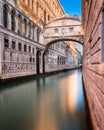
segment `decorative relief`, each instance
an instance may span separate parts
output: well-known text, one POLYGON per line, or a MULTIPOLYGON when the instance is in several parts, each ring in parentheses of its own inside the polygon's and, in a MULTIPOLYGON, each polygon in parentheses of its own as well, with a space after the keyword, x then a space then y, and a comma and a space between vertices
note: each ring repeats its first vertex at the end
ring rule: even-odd
POLYGON ((35 68, 36 68, 35 64, 30 63, 32 64, 26 63, 11 63, 7 62, 9 63, 3 63, 2 66, 2 73, 4 76, 8 76, 11 75, 9 76, 15 75, 16 76, 25 74, 24 75, 27 73, 31 73, 29 74, 35 73, 35 68))

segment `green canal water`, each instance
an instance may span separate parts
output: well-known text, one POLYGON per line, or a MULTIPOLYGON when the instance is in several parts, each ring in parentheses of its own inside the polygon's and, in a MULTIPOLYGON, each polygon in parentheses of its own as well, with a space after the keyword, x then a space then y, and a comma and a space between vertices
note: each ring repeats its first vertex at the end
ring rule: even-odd
POLYGON ((73 71, 63 72, 58 74, 45 77, 35 78, 34 76, 34 80, 17 83, 16 83, 12 85, 2 85, 0 91, 0 130, 89 130, 87 122, 86 113, 86 104, 84 96, 82 81, 82 74, 81 70, 71 70, 73 71))

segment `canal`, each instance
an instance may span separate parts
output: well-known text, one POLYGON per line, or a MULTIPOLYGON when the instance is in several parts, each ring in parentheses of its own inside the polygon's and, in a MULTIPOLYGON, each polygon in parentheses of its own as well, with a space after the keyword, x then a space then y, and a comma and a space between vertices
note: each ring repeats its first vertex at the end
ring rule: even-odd
POLYGON ((86 104, 84 96, 83 88, 82 83, 82 74, 81 70, 71 70, 73 71, 64 72, 54 75, 43 77, 38 78, 34 78, 34 80, 22 82, 17 84, 18 83, 11 85, 2 85, 0 91, 0 130, 89 130, 87 122, 86 113, 86 104))

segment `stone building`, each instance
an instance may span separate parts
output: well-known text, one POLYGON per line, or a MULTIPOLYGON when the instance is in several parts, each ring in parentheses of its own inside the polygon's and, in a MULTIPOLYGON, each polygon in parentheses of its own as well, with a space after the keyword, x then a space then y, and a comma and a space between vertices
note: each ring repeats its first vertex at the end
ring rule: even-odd
POLYGON ((28 17, 38 25, 42 27, 43 27, 43 25, 57 17, 59 17, 65 14, 64 10, 61 5, 59 0, 19 0, 17 1, 19 6, 21 10, 23 10, 28 17))
POLYGON ((71 41, 67 41, 67 43, 70 47, 70 51, 72 56, 72 66, 73 64, 78 65, 78 59, 80 58, 81 60, 81 55, 80 55, 78 50, 77 47, 78 43, 76 42, 71 41))
POLYGON ((90 111, 95 130, 103 130, 104 128, 104 0, 83 0, 83 27, 85 32, 84 45, 84 49, 83 66, 83 74, 86 92, 90 109, 90 111))
POLYGON ((0 0, 0 79, 10 78, 14 77, 31 75, 49 72, 62 70, 68 68, 67 57, 70 52, 69 50, 68 52, 66 45, 62 42, 57 42, 59 43, 53 45, 47 50, 45 50, 44 42, 44 38, 42 33, 43 29, 43 25, 54 18, 64 14, 64 11, 60 4, 58 0, 52 0, 50 6, 54 7, 54 10, 51 10, 47 5, 49 1, 46 2, 45 0, 42 1, 38 0, 38 4, 37 4, 39 12, 38 16, 37 14, 36 16, 36 8, 34 4, 37 0, 33 0, 33 4, 31 4, 32 0, 4 0, 0 0), (40 22, 43 18, 44 15, 44 22, 40 22), (41 12, 45 12, 47 13, 43 15, 41 12), (42 8, 45 11, 41 11, 42 8), (45 17, 46 14, 46 18, 45 17))

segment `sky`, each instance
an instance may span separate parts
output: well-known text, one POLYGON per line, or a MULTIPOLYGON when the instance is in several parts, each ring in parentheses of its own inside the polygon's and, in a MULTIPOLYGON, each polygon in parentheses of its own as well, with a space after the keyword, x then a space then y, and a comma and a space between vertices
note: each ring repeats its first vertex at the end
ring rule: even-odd
POLYGON ((60 2, 62 5, 65 11, 65 12, 71 16, 77 15, 80 19, 81 17, 82 11, 81 13, 82 8, 81 5, 82 5, 81 1, 83 0, 60 0, 60 2))
MULTIPOLYGON (((70 15, 71 16, 77 15, 81 20, 82 10, 81 12, 82 8, 82 5, 81 7, 82 3, 81 4, 82 0, 60 0, 60 2, 62 5, 66 13, 70 15)), ((78 50, 82 53, 83 53, 83 49, 82 45, 78 44, 78 50)))

